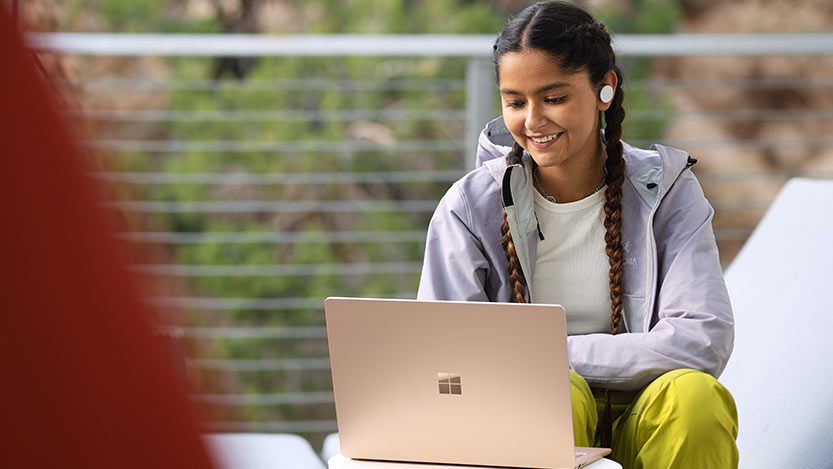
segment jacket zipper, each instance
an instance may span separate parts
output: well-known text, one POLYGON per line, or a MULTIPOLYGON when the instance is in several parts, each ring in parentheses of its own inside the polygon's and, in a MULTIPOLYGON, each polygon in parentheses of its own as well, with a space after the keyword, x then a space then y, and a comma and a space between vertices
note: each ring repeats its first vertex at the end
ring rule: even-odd
POLYGON ((545 240, 545 238, 540 227, 540 223, 537 216, 537 213, 535 213, 537 229, 540 242, 545 240))

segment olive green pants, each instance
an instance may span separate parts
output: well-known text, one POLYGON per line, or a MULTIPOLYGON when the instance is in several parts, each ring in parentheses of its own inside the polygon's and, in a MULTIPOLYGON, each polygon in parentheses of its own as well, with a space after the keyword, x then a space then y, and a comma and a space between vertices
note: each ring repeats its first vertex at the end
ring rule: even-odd
MULTIPOLYGON (((739 462, 736 441, 738 428, 736 407, 731 394, 713 377, 705 373, 689 369, 677 369, 664 374, 639 391, 610 391, 613 422, 613 446, 610 458, 621 464, 624 469, 687 468, 736 468, 739 462)), ((583 378, 571 370, 570 374, 575 446, 594 446, 597 425, 604 406, 604 391, 592 390, 583 378)))

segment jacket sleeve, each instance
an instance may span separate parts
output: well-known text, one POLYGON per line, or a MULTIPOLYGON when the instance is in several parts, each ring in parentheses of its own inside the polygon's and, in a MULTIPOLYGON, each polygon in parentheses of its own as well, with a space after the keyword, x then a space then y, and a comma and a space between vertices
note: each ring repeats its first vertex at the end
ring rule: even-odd
POLYGON ((667 371, 682 368, 691 368, 719 377, 732 351, 734 339, 734 320, 718 256, 718 251, 711 224, 714 213, 694 175, 685 169, 663 200, 655 215, 653 226, 656 242, 657 276, 655 299, 651 329, 645 333, 594 334, 568 337, 569 359, 572 367, 592 385, 624 390, 640 389, 667 371))
POLYGON ((428 228, 423 265, 417 299, 430 300, 477 301, 489 301, 485 291, 485 284, 489 266, 482 244, 471 230, 471 215, 467 201, 458 184, 454 184, 440 201, 433 215, 428 228))

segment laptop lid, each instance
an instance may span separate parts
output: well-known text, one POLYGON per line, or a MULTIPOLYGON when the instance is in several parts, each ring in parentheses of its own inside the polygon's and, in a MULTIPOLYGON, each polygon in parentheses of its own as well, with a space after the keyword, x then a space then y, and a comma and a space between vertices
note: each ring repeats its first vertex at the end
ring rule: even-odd
POLYGON ((335 400, 342 454, 349 458, 479 465, 554 468, 573 468, 575 464, 564 308, 557 305, 330 298, 324 302, 335 400))

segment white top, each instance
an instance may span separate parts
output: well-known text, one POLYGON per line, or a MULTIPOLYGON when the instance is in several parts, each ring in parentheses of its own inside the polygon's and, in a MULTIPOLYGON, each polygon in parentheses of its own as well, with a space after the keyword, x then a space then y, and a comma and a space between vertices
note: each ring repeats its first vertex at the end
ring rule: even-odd
POLYGON ((610 314, 609 260, 605 252, 604 230, 604 188, 579 201, 567 203, 551 203, 535 190, 535 210, 544 239, 538 243, 537 254, 531 299, 533 303, 561 304, 566 310, 568 335, 610 332, 610 314))

